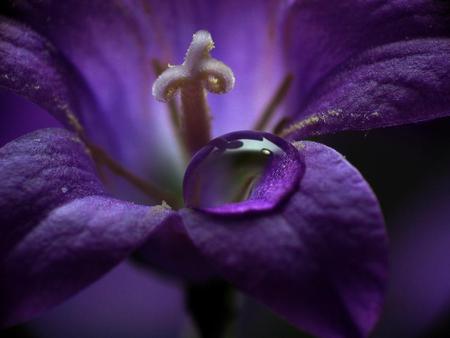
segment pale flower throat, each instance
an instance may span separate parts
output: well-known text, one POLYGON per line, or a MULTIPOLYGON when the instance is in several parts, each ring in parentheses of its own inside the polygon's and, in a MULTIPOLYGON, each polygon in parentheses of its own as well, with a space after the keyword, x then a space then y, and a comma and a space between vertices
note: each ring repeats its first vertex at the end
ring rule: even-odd
MULTIPOLYGON (((215 47, 210 32, 200 30, 194 34, 182 64, 174 66, 170 65, 164 70, 160 63, 156 61, 155 72, 159 75, 153 84, 152 93, 156 99, 167 103, 176 137, 183 155, 187 161, 187 165, 183 182, 183 198, 185 206, 204 209, 214 213, 215 208, 222 210, 228 206, 250 199, 248 203, 239 207, 242 212, 246 207, 255 211, 273 206, 284 193, 286 184, 285 179, 279 181, 278 193, 271 197, 265 196, 262 190, 257 190, 261 183, 269 177, 265 169, 269 166, 273 168, 285 165, 286 158, 290 158, 277 137, 272 134, 261 132, 268 128, 272 121, 275 112, 285 97, 293 78, 291 74, 287 74, 254 125, 253 131, 243 131, 226 134, 211 142, 211 116, 207 101, 207 91, 218 94, 226 93, 234 88, 235 80, 233 72, 227 65, 211 57, 210 52, 215 47), (253 204, 256 200, 262 201, 256 208, 253 204)), ((274 182, 270 183, 273 188, 277 186, 274 182)), ((291 178, 296 179, 296 173, 291 178)))
POLYGON ((183 64, 174 66, 169 66, 156 80, 153 85, 152 92, 156 99, 167 103, 179 89, 180 93, 181 105, 182 114, 181 121, 182 134, 186 148, 191 156, 210 141, 211 137, 211 118, 206 98, 206 90, 213 93, 220 94, 228 92, 234 87, 235 79, 232 70, 222 62, 211 57, 210 52, 215 46, 210 33, 201 29, 193 35, 192 41, 187 51, 183 64))
MULTIPOLYGON (((156 99, 167 103, 176 138, 180 146, 181 154, 186 161, 192 162, 192 156, 211 141, 211 117, 206 99, 206 91, 220 94, 230 91, 234 86, 235 80, 232 70, 223 63, 211 57, 210 52, 214 47, 214 43, 209 32, 202 30, 194 34, 192 41, 187 51, 183 64, 175 66, 170 66, 164 70, 159 60, 154 60, 155 73, 160 74, 153 85, 152 91, 156 99), (174 100, 174 94, 180 91, 179 100, 174 100)), ((208 168, 218 174, 228 190, 224 190, 221 186, 216 185, 217 190, 224 194, 206 202, 220 204, 225 201, 234 201, 243 199, 247 196, 256 175, 269 157, 278 153, 270 149, 264 141, 267 137, 246 132, 246 136, 242 136, 242 132, 222 135, 222 138, 239 137, 238 141, 240 145, 237 150, 235 140, 228 140, 235 151, 223 151, 225 158, 214 158, 208 157, 205 161, 214 165, 197 167, 191 179, 195 187, 197 174, 204 176, 204 168, 208 168), (232 182, 224 177, 240 167, 242 172, 237 172, 232 182), (255 155, 255 144, 262 146, 255 155), (238 158, 245 158, 244 163, 238 158)), ((170 190, 141 178, 117 161, 98 145, 89 139, 83 126, 73 113, 67 112, 68 122, 93 158, 101 174, 105 165, 113 173, 123 178, 130 184, 150 197, 154 201, 164 201, 177 210, 183 206, 182 197, 178 189, 170 190)), ((275 125, 272 134, 278 134, 277 130, 282 128, 286 121, 285 117, 275 124, 271 123, 275 112, 285 97, 289 89, 293 76, 288 73, 280 84, 273 97, 271 97, 252 129, 258 131, 266 131, 270 124, 275 125)), ((197 205, 196 201, 189 200, 189 205, 197 205)), ((198 190, 204 190, 201 185, 198 190)))

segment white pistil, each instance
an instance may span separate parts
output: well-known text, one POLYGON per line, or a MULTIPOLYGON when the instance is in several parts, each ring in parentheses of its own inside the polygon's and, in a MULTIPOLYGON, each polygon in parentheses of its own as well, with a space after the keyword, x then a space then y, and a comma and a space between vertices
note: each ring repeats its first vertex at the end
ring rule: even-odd
POLYGON ((156 80, 153 85, 152 92, 156 99, 165 102, 169 101, 179 89, 181 95, 182 119, 182 131, 187 148, 192 154, 208 143, 210 139, 210 118, 209 109, 206 98, 206 90, 213 93, 220 94, 228 92, 233 88, 235 80, 232 70, 223 63, 211 57, 210 52, 214 47, 214 43, 209 32, 201 30, 194 34, 192 41, 187 51, 183 64, 175 66, 169 66, 156 80))

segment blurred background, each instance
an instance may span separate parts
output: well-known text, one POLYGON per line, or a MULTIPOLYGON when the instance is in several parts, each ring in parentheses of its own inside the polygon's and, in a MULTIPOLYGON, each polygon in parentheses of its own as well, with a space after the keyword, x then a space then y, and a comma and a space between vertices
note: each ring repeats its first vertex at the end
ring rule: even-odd
MULTIPOLYGON (((381 203, 386 219, 391 242, 391 277, 385 310, 379 324, 372 336, 376 338, 407 338, 411 337, 436 338, 450 337, 450 119, 441 119, 429 123, 358 133, 349 132, 321 138, 316 140, 331 146, 343 154, 354 166, 358 168, 374 189, 381 203)), ((158 274, 142 270, 131 263, 124 263, 103 278, 68 301, 28 323, 0 332, 0 337, 41 338, 92 338, 97 337, 120 338, 186 338, 194 337, 189 317, 184 310, 183 285, 158 274)), ((36 129, 59 125, 48 114, 32 104, 7 92, 0 91, 0 146, 21 135, 36 129)), ((239 295, 240 313, 236 323, 237 337, 273 338, 307 337, 248 298, 239 295)))

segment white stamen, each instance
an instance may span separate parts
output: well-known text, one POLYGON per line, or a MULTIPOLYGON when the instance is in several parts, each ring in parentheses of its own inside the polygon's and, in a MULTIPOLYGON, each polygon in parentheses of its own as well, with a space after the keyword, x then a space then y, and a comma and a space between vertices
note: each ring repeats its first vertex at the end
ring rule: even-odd
POLYGON ((156 99, 162 101, 166 102, 172 98, 176 91, 184 87, 192 85, 192 83, 198 83, 209 91, 215 93, 224 93, 230 91, 234 86, 235 79, 232 70, 223 63, 211 57, 210 52, 214 47, 214 43, 209 32, 201 30, 193 35, 193 39, 187 51, 183 65, 171 66, 162 73, 156 80, 153 85, 152 92, 156 99))

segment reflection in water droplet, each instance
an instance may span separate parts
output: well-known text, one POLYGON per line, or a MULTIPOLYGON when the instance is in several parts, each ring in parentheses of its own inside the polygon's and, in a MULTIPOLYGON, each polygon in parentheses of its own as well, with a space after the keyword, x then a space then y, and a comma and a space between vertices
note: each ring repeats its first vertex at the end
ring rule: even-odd
MULTIPOLYGON (((259 200, 261 194, 267 190, 267 182, 265 188, 259 191, 255 187, 265 179, 268 169, 282 171, 279 166, 286 166, 285 158, 289 157, 281 147, 260 133, 250 133, 236 132, 214 140, 194 157, 186 173, 184 187, 185 206, 199 208, 213 208, 250 199, 259 200)), ((289 189, 290 181, 296 180, 290 178, 286 183, 280 178, 274 179, 270 178, 270 186, 274 186, 279 191, 289 189)), ((275 140, 276 136, 269 136, 275 140)), ((280 142, 287 143, 282 139, 280 142)))
POLYGON ((262 154, 267 155, 267 156, 272 154, 272 152, 268 149, 265 148, 261 149, 262 154))

